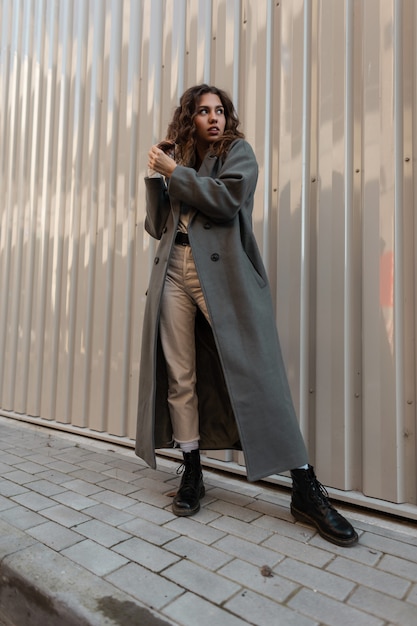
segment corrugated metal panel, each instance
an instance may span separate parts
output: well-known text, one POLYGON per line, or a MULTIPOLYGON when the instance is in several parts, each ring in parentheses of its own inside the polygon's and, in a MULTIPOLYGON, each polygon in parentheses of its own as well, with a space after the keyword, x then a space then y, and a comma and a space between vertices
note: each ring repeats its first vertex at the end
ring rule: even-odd
POLYGON ((143 182, 149 146, 162 136, 178 98, 186 87, 206 80, 229 90, 261 165, 253 223, 270 277, 285 360, 302 429, 322 481, 336 488, 352 491, 362 503, 392 502, 394 511, 417 517, 416 500, 417 451, 415 393, 416 381, 415 190, 417 10, 412 0, 90 0, 0 0, 0 405, 2 414, 70 429, 83 428, 90 436, 134 438, 140 337, 146 287, 155 245, 144 231, 143 182))

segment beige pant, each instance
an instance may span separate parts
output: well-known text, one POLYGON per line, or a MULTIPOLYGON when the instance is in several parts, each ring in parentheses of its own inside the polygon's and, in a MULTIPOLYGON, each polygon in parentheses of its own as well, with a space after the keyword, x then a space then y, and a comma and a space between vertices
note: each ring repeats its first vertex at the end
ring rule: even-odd
POLYGON ((178 443, 186 443, 200 439, 199 430, 198 401, 196 391, 196 368, 195 337, 194 330, 197 307, 201 309, 205 317, 209 321, 208 311, 201 288, 190 246, 174 245, 162 296, 160 318, 160 334, 162 346, 167 365, 168 377, 168 400, 174 440, 178 443))

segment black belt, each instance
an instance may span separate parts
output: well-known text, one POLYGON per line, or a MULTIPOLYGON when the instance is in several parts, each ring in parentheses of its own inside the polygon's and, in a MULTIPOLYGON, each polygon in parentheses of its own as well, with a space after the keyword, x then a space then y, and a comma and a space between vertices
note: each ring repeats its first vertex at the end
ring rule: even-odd
POLYGON ((175 240, 175 244, 179 245, 188 246, 190 245, 189 240, 188 234, 180 231, 179 230, 176 234, 175 240))

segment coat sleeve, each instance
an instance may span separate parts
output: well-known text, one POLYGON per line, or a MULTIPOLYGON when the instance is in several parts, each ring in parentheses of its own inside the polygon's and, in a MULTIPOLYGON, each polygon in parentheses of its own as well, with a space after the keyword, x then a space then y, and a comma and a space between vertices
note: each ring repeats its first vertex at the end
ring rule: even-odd
POLYGON ((170 212, 170 202, 165 181, 161 176, 157 178, 145 178, 146 194, 146 208, 145 229, 153 238, 160 240, 162 235, 163 230, 170 212))
POLYGON ((242 206, 255 191, 258 173, 258 168, 255 156, 251 147, 245 140, 237 140, 231 147, 224 161, 215 177, 198 175, 194 169, 182 166, 176 166, 168 184, 169 195, 177 200, 195 208, 217 222, 224 222, 232 220, 237 214, 242 206))

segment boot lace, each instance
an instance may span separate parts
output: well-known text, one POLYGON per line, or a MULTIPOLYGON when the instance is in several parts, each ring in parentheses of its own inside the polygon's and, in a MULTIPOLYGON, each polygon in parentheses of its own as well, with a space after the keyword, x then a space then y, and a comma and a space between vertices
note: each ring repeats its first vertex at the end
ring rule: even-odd
POLYGON ((176 470, 177 475, 182 475, 180 489, 195 489, 195 479, 197 476, 196 469, 190 464, 182 463, 176 470))
POLYGON ((335 508, 331 504, 329 500, 329 496, 328 492, 325 487, 321 484, 315 476, 311 479, 312 497, 317 503, 325 506, 332 509, 335 508))

